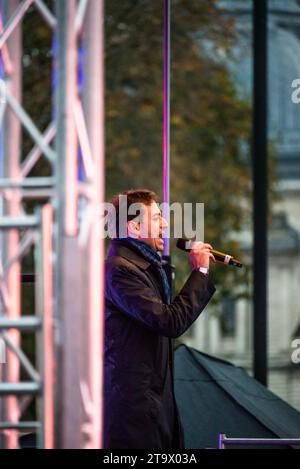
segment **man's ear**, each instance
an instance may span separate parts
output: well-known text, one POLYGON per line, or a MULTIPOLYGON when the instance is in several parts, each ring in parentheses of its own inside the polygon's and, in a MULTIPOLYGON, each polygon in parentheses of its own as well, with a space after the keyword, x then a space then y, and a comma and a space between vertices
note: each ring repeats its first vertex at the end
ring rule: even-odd
POLYGON ((137 236, 139 234, 140 230, 140 228, 139 223, 133 220, 129 220, 127 224, 128 229, 128 233, 134 236, 137 236))

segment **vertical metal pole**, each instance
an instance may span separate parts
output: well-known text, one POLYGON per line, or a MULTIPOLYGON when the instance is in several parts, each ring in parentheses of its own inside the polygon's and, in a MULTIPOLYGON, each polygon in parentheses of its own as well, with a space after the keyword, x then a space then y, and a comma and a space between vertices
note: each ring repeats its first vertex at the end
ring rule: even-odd
MULTIPOLYGON (((4 140, 3 113, 3 107, 5 103, 3 97, 3 84, 1 84, 0 105, 0 168, 0 178, 4 177, 5 174, 4 167, 5 154, 4 149, 4 140)), ((4 243, 4 234, 0 232, 0 261, 4 261, 3 257, 4 243)), ((6 418, 3 399, 0 398, 0 420, 4 421, 6 418)), ((1 0, 0 7, 0 14, 1 28, 4 21, 4 4, 3 0, 1 0)), ((5 77, 4 70, 3 56, 1 52, 0 74, 0 78, 2 81, 5 77)), ((3 198, 0 198, 0 216, 4 215, 4 207, 3 198)), ((4 448, 4 438, 3 434, 0 434, 0 449, 4 448)), ((0 382, 2 382, 4 378, 3 368, 4 367, 0 366, 0 382)))
MULTIPOLYGON (((5 120, 5 154, 10 156, 6 159, 5 176, 9 178, 18 179, 20 176, 20 170, 21 126, 19 120, 9 108, 5 120)), ((14 97, 20 102, 21 98, 21 26, 18 25, 7 41, 8 48, 11 60, 14 65, 14 69, 9 81, 9 88, 14 97)), ((20 286, 20 262, 15 262, 8 274, 7 285, 10 300, 7 315, 11 318, 16 318, 20 317, 20 299, 21 295, 20 286)), ((19 359, 10 351, 7 352, 7 374, 6 378, 10 383, 19 382, 19 359)), ((7 258, 11 258, 16 254, 19 240, 19 231, 17 229, 8 231, 6 237, 6 254, 7 258)), ((6 406, 7 420, 13 423, 17 423, 19 418, 19 409, 17 397, 13 396, 6 397, 6 406)), ((10 200, 5 206, 6 214, 12 217, 17 217, 20 213, 20 199, 17 193, 13 192, 10 200)), ((7 448, 18 448, 18 436, 16 431, 7 431, 7 448)), ((5 9, 8 19, 19 5, 19 0, 9 0, 5 2, 5 9)), ((10 337, 16 345, 20 345, 20 335, 18 331, 14 330, 9 332, 10 337)))
POLYGON ((91 182, 90 203, 91 222, 89 228, 89 237, 87 247, 87 283, 88 287, 87 296, 87 316, 84 321, 88 326, 84 337, 88 338, 86 360, 82 371, 86 370, 86 382, 89 389, 90 412, 86 443, 83 447, 90 448, 98 448, 102 447, 103 393, 103 379, 104 297, 104 250, 103 227, 99 222, 100 218, 99 207, 104 200, 104 175, 105 171, 104 160, 104 36, 104 0, 89 0, 84 27, 86 60, 84 82, 84 108, 94 170, 93 180, 91 182))
POLYGON ((80 352, 80 308, 78 303, 81 293, 79 272, 80 268, 76 238, 77 220, 76 192, 77 176, 77 142, 73 109, 77 93, 77 49, 75 27, 76 0, 69 0, 65 2, 56 0, 57 24, 57 65, 56 112, 57 133, 56 142, 57 159, 56 164, 56 187, 57 197, 56 202, 55 250, 56 254, 55 275, 56 303, 55 307, 56 343, 57 352, 56 357, 58 368, 57 373, 55 430, 57 439, 55 446, 67 448, 80 448, 80 406, 79 373, 78 356, 80 352))
POLYGON ((267 386, 267 228, 268 205, 267 200, 268 187, 267 168, 267 0, 253 0, 253 71, 254 75, 253 90, 253 200, 254 226, 253 263, 253 271, 254 333, 254 377, 263 384, 267 386))
POLYGON ((43 384, 42 392, 38 399, 37 406, 37 411, 40 422, 40 426, 37 432, 36 439, 38 448, 53 449, 53 429, 54 407, 53 389, 54 383, 54 367, 53 346, 52 287, 52 214, 53 210, 51 204, 45 204, 42 209, 38 209, 37 214, 40 224, 40 229, 37 235, 37 239, 35 249, 35 263, 36 267, 35 284, 35 303, 36 313, 41 319, 43 326, 38 332, 36 336, 36 358, 41 380, 43 384))
MULTIPOLYGON (((171 17, 170 10, 170 0, 164 0, 164 117, 163 140, 163 197, 164 203, 169 205, 170 201, 170 21, 171 17)), ((170 252, 170 242, 169 237, 164 239, 164 256, 169 256, 170 252)), ((167 220, 169 217, 169 210, 167 207, 162 214, 167 220)))
POLYGON ((103 2, 98 0, 88 1, 83 30, 85 35, 86 55, 84 78, 84 92, 85 116, 81 116, 80 121, 76 120, 79 136, 86 128, 88 138, 82 151, 90 149, 90 155, 85 154, 92 169, 81 183, 86 189, 80 214, 77 205, 79 183, 77 173, 78 144, 74 115, 81 107, 77 81, 77 66, 79 39, 77 32, 81 29, 75 19, 77 1, 71 0, 64 2, 57 0, 58 38, 58 81, 56 102, 57 116, 57 189, 59 195, 57 209, 57 245, 56 286, 58 290, 58 299, 56 307, 56 318, 60 335, 59 342, 60 378, 62 382, 60 393, 61 404, 56 413, 56 428, 58 432, 57 446, 65 448, 97 448, 101 447, 103 334, 103 278, 104 242, 101 238, 102 227, 99 226, 100 204, 104 197, 104 135, 103 20, 103 2))
POLYGON ((220 435, 219 433, 219 449, 225 449, 225 445, 226 435, 221 433, 220 435))
POLYGON ((68 0, 67 5, 61 8, 62 14, 61 18, 60 39, 60 46, 61 58, 60 65, 62 69, 60 76, 61 79, 60 84, 61 90, 64 90, 63 102, 64 104, 63 116, 59 116, 63 125, 64 141, 65 144, 63 165, 64 189, 62 201, 63 203, 63 228, 65 236, 76 236, 78 227, 77 224, 77 161, 78 157, 77 152, 77 138, 74 114, 74 106, 77 95, 77 62, 78 58, 77 41, 75 26, 76 8, 77 1, 72 0, 68 0))
POLYGON ((43 382, 43 395, 41 399, 41 403, 40 416, 42 420, 41 432, 42 440, 39 446, 46 449, 52 449, 54 446, 54 354, 53 325, 53 309, 52 300, 53 296, 52 279, 52 240, 53 234, 52 230, 53 224, 53 207, 49 204, 45 204, 41 211, 41 234, 40 245, 41 253, 40 278, 36 285, 41 289, 37 292, 37 296, 41 298, 40 308, 39 312, 43 320, 43 328, 42 341, 40 349, 41 357, 41 370, 43 382))

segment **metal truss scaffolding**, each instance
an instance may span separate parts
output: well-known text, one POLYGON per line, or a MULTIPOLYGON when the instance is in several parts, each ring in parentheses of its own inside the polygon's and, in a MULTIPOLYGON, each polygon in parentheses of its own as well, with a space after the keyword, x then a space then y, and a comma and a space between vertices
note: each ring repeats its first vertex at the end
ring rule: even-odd
POLYGON ((36 432, 38 448, 101 448, 102 442, 103 291, 103 266, 104 254, 103 229, 99 209, 104 198, 103 33, 103 0, 57 0, 52 3, 39 0, 0 0, 0 125, 0 258, 0 340, 7 346, 6 363, 0 365, 0 442, 2 447, 17 448, 20 434, 32 431, 36 432), (31 8, 37 9, 45 26, 51 29, 53 37, 53 68, 55 87, 52 91, 53 121, 40 131, 22 105, 22 20, 31 8), (34 252, 34 311, 29 316, 22 311, 21 297, 22 259, 30 252, 34 252), (51 175, 47 177, 29 177, 30 173, 41 157, 46 158, 51 165, 51 175), (28 332, 35 334, 35 364, 26 355, 23 348, 23 334, 28 332), (35 145, 21 162, 22 128, 28 132, 35 145), (37 403, 35 420, 29 421, 24 420, 24 411, 34 397, 37 403), (33 215, 26 212, 23 202, 29 198, 40 202, 33 215), (78 84, 78 69, 80 65, 83 82, 78 84), (84 49, 84 61, 79 63, 79 53, 84 49))

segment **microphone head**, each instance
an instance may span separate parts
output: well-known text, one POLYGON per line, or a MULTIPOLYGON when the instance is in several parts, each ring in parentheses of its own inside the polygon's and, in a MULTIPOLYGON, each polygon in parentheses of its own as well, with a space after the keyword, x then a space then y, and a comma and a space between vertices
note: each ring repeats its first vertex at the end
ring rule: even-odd
POLYGON ((179 238, 180 239, 177 239, 176 246, 178 249, 189 252, 192 248, 193 241, 191 239, 179 238))

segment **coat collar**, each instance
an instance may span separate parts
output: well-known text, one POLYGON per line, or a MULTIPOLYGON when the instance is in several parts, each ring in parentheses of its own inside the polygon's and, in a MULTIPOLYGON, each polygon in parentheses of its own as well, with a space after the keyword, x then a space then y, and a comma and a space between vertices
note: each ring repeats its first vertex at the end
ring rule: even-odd
POLYGON ((132 249, 124 242, 120 239, 113 239, 110 244, 108 252, 108 257, 117 256, 123 257, 136 265, 141 268, 145 270, 151 265, 150 262, 145 259, 132 249))

